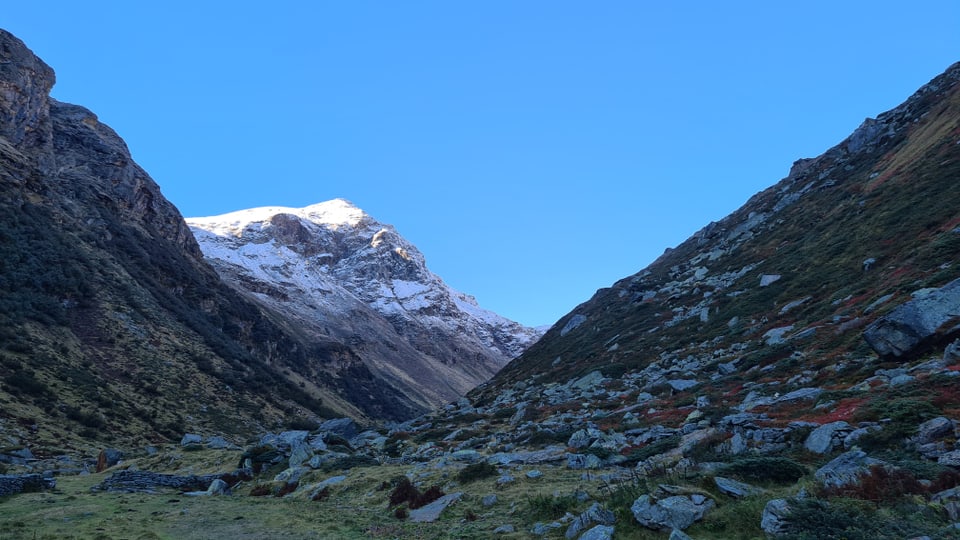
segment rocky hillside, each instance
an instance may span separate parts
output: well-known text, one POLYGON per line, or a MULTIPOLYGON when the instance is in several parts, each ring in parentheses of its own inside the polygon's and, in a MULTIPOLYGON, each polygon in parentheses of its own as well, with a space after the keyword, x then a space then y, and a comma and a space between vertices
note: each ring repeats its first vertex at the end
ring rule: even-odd
POLYGON ((247 297, 290 320, 296 331, 311 338, 348 343, 372 374, 398 388, 413 401, 428 409, 452 401, 488 378, 535 341, 539 333, 479 307, 473 298, 454 290, 427 269, 423 255, 391 226, 382 224, 347 201, 337 199, 300 209, 268 207, 240 211, 220 216, 187 219, 207 259, 228 283, 247 297))
POLYGON ((681 245, 667 251, 649 267, 602 290, 559 321, 542 340, 504 370, 475 397, 488 400, 519 382, 540 385, 565 382, 596 369, 612 379, 641 375, 652 386, 683 377, 697 382, 699 389, 672 389, 676 392, 702 392, 734 389, 746 373, 759 373, 770 393, 797 386, 790 378, 806 370, 805 384, 836 384, 838 373, 870 372, 872 365, 909 362, 926 352, 940 352, 953 335, 950 326, 932 328, 924 339, 902 350, 888 350, 864 339, 864 329, 927 288, 941 287, 960 276, 960 212, 956 181, 960 176, 960 66, 954 65, 896 108, 866 121, 847 139, 817 158, 797 160, 786 178, 750 199, 745 205, 719 222, 709 224, 681 245), (717 366, 730 364, 717 378, 717 366))

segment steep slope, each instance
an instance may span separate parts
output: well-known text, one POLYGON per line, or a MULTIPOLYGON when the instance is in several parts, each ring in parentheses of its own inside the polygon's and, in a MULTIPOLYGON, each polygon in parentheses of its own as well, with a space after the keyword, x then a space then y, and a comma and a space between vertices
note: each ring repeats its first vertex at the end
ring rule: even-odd
POLYGON ((348 341, 373 374, 400 388, 412 400, 428 407, 451 401, 495 373, 536 339, 538 333, 479 307, 473 298, 449 288, 441 279, 427 269, 423 255, 390 226, 382 224, 348 202, 338 199, 300 209, 272 207, 244 210, 224 215, 187 220, 207 258, 230 285, 264 306, 295 320, 298 332, 328 340, 348 341))
POLYGON ((779 372, 814 370, 823 384, 835 375, 816 369, 869 356, 871 351, 862 338, 862 328, 924 287, 939 287, 960 276, 960 192, 955 185, 960 174, 960 65, 954 65, 897 108, 865 121, 850 137, 818 158, 796 161, 787 178, 750 199, 743 207, 721 221, 710 224, 675 249, 670 249, 649 267, 604 289, 559 321, 542 340, 502 371, 481 394, 490 396, 520 380, 563 381, 596 369, 615 377, 652 366, 682 366, 681 372, 703 377, 709 367, 723 361, 738 360, 737 373, 757 367, 772 377, 779 372))

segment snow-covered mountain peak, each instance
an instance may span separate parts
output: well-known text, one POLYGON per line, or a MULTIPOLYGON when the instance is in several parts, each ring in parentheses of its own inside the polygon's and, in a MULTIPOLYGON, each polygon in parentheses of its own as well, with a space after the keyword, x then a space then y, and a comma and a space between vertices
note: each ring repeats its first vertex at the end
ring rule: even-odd
POLYGON ((302 209, 302 216, 314 223, 321 225, 332 225, 334 226, 345 225, 357 226, 363 220, 370 217, 362 210, 349 201, 341 198, 331 200, 308 206, 302 209))
MULTIPOLYGON (((444 376, 460 393, 487 378, 539 338, 543 330, 528 328, 480 307, 472 297, 451 288, 428 269, 423 254, 390 225, 379 222, 348 201, 337 199, 301 208, 263 207, 203 218, 186 218, 205 256, 229 283, 285 314, 295 312, 305 324, 322 324, 324 331, 364 342, 393 339, 383 333, 386 325, 415 352, 402 353, 424 355, 426 364, 464 370, 465 375, 451 372, 444 376), (367 332, 356 325, 361 309, 382 319, 367 332)), ((383 349, 400 356, 400 347, 395 342, 383 349)), ((447 393, 444 398, 457 397, 447 393)))
POLYGON ((350 226, 355 227, 365 220, 371 220, 367 214, 346 199, 334 199, 301 208, 296 208, 277 206, 268 206, 241 210, 214 216, 187 218, 191 227, 199 228, 218 236, 242 237, 246 231, 257 231, 268 226, 276 215, 291 215, 315 224, 335 229, 341 226, 350 226))

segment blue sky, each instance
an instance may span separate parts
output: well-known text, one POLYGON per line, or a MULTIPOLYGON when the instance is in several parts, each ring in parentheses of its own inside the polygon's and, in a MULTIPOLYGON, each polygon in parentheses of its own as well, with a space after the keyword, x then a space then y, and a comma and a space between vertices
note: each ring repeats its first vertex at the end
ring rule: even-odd
POLYGON ((303 206, 337 197, 347 198, 381 221, 393 224, 425 254, 429 267, 453 286, 476 296, 483 306, 530 325, 551 324, 601 288, 637 271, 708 223, 732 212, 752 195, 785 177, 794 159, 818 155, 847 136, 866 118, 894 107, 960 57, 960 2, 640 2, 497 1, 173 2, 8 2, 0 13, 0 26, 14 33, 57 71, 54 98, 87 106, 125 138, 135 158, 186 216, 200 216, 265 205, 303 206))

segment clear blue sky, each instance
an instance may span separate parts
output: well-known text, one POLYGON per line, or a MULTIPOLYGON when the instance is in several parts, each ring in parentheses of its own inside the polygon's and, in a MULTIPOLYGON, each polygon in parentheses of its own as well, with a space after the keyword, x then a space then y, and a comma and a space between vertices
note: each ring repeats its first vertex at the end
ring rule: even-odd
POLYGON ((960 57, 960 1, 687 2, 447 1, 26 2, 4 2, 0 21, 57 71, 56 98, 88 107, 126 139, 133 155, 187 217, 267 205, 302 206, 337 197, 347 198, 418 245, 434 272, 487 307, 527 324, 551 324, 601 288, 637 271, 709 222, 729 214, 755 193, 784 177, 795 159, 816 156, 846 137, 865 118, 894 107, 960 57))

